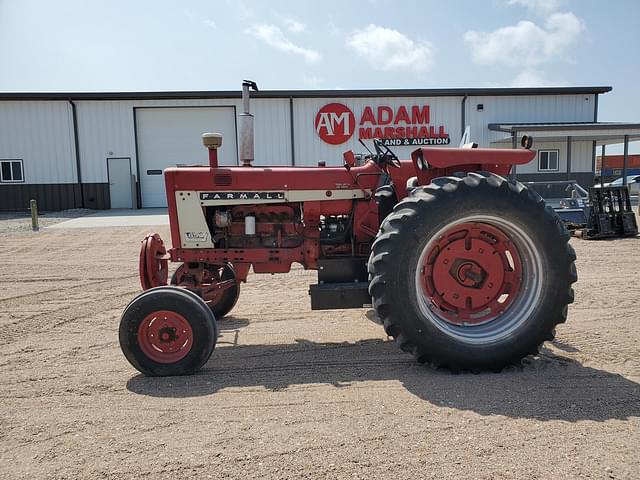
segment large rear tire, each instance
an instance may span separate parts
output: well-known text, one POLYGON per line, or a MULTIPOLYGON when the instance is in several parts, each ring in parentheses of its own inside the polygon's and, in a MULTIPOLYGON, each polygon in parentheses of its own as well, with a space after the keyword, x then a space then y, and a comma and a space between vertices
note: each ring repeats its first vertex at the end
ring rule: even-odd
POLYGON ((127 360, 144 375, 155 376, 189 375, 196 372, 208 361, 216 344, 218 330, 214 316, 204 301, 194 293, 182 288, 164 286, 151 289, 144 292, 131 301, 122 314, 119 332, 120 346, 127 360))
POLYGON ((501 177, 488 173, 470 173, 465 175, 435 179, 430 185, 416 188, 410 196, 398 203, 382 224, 369 260, 370 291, 374 307, 388 334, 393 337, 402 349, 412 353, 418 360, 453 369, 496 370, 519 361, 528 354, 536 354, 544 341, 553 339, 556 325, 566 320, 567 308, 574 296, 571 284, 577 280, 574 251, 568 243, 570 236, 553 209, 546 207, 540 196, 518 183, 510 183, 501 177))

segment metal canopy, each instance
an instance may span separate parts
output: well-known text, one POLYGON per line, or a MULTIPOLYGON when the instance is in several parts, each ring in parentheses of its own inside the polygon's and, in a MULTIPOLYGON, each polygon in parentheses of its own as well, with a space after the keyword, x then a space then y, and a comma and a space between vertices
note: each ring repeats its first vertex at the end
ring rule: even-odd
POLYGON ((566 141, 569 136, 575 141, 580 140, 594 141, 599 145, 606 145, 622 143, 627 135, 630 142, 640 140, 640 123, 606 122, 572 122, 568 123, 489 123, 488 128, 493 131, 509 133, 509 136, 494 143, 511 143, 511 135, 515 134, 519 136, 526 135, 533 136, 535 140, 554 141, 566 141))

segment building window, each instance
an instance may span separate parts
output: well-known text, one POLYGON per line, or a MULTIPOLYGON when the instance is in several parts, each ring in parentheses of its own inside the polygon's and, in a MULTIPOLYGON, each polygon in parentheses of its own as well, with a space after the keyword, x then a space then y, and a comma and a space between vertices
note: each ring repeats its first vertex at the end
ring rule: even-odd
POLYGON ((559 150, 538 150, 539 162, 539 171, 559 171, 559 163, 558 159, 559 155, 559 150))
POLYGON ((0 182, 9 183, 24 182, 23 167, 22 160, 0 160, 0 182))

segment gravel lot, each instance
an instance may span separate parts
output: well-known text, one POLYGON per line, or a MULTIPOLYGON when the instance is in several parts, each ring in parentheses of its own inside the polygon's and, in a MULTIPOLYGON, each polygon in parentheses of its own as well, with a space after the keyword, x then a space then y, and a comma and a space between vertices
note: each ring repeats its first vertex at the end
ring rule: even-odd
MULTIPOLYGON (((556 341, 545 346, 540 356, 499 374, 455 374, 417 365, 390 342, 380 327, 366 319, 364 310, 310 312, 307 289, 315 274, 298 269, 287 275, 251 276, 231 317, 221 321, 222 337, 208 365, 195 377, 147 378, 137 374, 120 353, 117 336, 120 313, 140 289, 136 271, 139 241, 150 228, 47 230, 31 233, 28 218, 3 217, 0 221, 0 324, 4 333, 0 342, 0 478, 199 478, 467 478, 471 479, 640 478, 640 323, 639 306, 640 238, 609 241, 571 240, 578 254, 579 280, 567 323, 559 327, 556 341)), ((159 232, 168 240, 168 227, 160 227, 159 232)))

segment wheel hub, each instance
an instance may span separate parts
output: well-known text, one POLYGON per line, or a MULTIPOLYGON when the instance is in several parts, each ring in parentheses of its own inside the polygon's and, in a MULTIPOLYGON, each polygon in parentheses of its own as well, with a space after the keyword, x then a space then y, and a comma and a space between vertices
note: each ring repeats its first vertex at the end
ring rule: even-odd
POLYGON ((159 330, 158 338, 161 343, 169 343, 177 341, 178 336, 176 332, 175 328, 165 327, 159 330))
POLYGON ((140 324, 138 330, 138 340, 140 347, 146 356, 159 363, 174 363, 185 357, 191 349, 193 342, 193 332, 190 324, 182 315, 172 311, 157 311, 147 316, 140 324))
POLYGON ((498 228, 482 222, 468 222, 453 226, 442 233, 430 246, 421 269, 422 275, 422 292, 429 300, 432 307, 445 320, 456 325, 471 325, 485 323, 494 319, 504 312, 517 296, 522 278, 522 267, 519 253, 506 234, 498 228))
POLYGON ((449 273, 460 285, 472 288, 481 288, 488 273, 479 265, 475 261, 466 259, 457 259, 449 271, 449 273))

